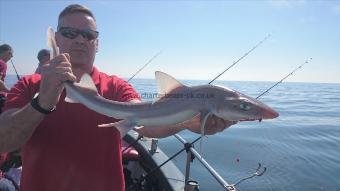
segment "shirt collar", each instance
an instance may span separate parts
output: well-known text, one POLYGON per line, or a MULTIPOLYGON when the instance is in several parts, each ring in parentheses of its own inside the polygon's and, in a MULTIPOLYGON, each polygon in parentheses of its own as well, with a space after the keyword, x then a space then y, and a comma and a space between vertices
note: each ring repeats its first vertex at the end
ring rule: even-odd
POLYGON ((97 68, 93 66, 91 74, 90 74, 94 83, 96 84, 94 85, 98 85, 100 81, 99 80, 99 72, 97 68))

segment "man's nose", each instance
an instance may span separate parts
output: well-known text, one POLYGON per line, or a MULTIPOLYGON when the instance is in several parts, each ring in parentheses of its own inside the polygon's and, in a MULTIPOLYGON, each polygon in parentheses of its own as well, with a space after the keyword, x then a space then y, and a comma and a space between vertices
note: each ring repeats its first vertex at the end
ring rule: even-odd
POLYGON ((82 34, 78 34, 76 38, 73 40, 76 40, 78 42, 82 42, 83 43, 87 41, 87 40, 82 34))

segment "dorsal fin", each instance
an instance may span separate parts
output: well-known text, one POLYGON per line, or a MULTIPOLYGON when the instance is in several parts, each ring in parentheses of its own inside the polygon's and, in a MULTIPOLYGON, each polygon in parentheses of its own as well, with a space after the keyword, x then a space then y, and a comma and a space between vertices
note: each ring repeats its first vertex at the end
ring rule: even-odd
POLYGON ((175 89, 181 87, 185 86, 177 80, 171 76, 165 73, 160 71, 156 71, 155 74, 155 76, 157 84, 157 91, 158 95, 156 100, 158 100, 163 97, 170 92, 175 89))
MULTIPOLYGON (((98 93, 97 89, 93 81, 91 76, 89 74, 85 73, 86 74, 83 74, 81 78, 79 83, 74 83, 73 85, 82 89, 86 91, 86 92, 93 93, 95 95, 99 94, 98 93)), ((66 102, 74 103, 78 103, 77 99, 73 96, 73 94, 67 91, 67 87, 66 89, 67 93, 65 99, 66 102)))

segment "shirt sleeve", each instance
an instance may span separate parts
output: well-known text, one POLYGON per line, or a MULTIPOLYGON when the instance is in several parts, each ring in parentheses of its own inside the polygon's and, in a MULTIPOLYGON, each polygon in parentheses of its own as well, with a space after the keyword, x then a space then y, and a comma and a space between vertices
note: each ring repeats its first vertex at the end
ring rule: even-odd
POLYGON ((139 95, 135 90, 129 83, 122 79, 118 81, 118 86, 117 91, 118 89, 117 95, 119 101, 122 102, 128 102, 135 99, 140 100, 141 100, 140 96, 139 95))
POLYGON ((3 64, 1 62, 0 64, 0 80, 1 80, 5 73, 3 64))
POLYGON ((20 80, 12 87, 10 91, 7 95, 5 105, 3 109, 3 111, 14 108, 21 108, 31 101, 31 100, 33 97, 39 86, 40 85, 35 84, 31 84, 30 80, 27 78, 25 77, 20 80))

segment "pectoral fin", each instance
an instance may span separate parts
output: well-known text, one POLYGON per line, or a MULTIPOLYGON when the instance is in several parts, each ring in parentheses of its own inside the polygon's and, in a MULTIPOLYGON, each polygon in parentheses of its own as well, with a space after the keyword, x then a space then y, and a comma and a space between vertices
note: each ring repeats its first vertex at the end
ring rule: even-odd
POLYGON ((128 120, 122 120, 114 123, 104 124, 98 125, 98 127, 113 127, 117 129, 120 133, 121 138, 123 138, 127 133, 127 132, 136 127, 136 124, 128 120))
POLYGON ((203 139, 205 131, 205 125, 208 118, 211 114, 211 112, 209 111, 201 111, 200 117, 200 121, 201 127, 200 126, 201 132, 200 148, 201 155, 202 157, 203 147, 203 139))

